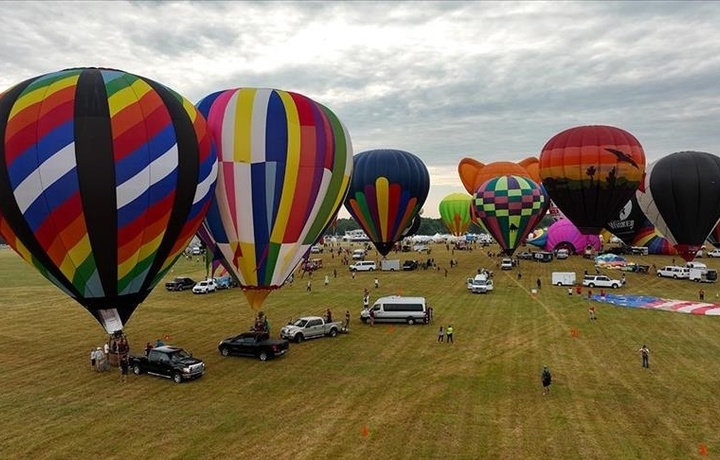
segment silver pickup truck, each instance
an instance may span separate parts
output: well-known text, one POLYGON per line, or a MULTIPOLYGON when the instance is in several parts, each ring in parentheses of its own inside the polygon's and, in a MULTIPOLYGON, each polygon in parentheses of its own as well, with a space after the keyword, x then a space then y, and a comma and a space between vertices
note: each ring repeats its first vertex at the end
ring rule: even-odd
POLYGON ((343 325, 341 322, 326 322, 325 318, 317 316, 306 316, 298 319, 293 323, 282 327, 280 333, 281 338, 293 341, 299 343, 306 339, 322 337, 326 336, 335 337, 342 331, 343 325))

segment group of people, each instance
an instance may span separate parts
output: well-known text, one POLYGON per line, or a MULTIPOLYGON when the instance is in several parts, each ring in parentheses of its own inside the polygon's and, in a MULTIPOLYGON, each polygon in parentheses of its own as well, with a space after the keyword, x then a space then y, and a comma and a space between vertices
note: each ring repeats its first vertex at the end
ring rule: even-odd
POLYGON ((115 355, 118 357, 117 364, 121 371, 121 380, 125 383, 129 369, 129 356, 130 348, 127 339, 124 335, 112 335, 102 347, 97 347, 91 350, 90 355, 91 370, 99 372, 108 371, 111 367, 110 356, 115 355))
POLYGON ((452 325, 448 325, 445 329, 441 325, 438 331, 438 335, 437 342, 439 343, 443 343, 445 338, 447 339, 447 343, 454 343, 454 331, 452 325))

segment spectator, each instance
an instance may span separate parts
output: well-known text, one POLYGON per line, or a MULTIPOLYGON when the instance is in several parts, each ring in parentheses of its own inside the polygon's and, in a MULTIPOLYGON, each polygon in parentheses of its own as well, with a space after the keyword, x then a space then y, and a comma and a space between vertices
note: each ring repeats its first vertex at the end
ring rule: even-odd
POLYGON ((349 329, 350 317, 350 315, 349 310, 346 310, 345 319, 345 328, 346 330, 349 329))
POLYGON ((592 320, 596 320, 596 310, 594 305, 591 305, 589 308, 589 319, 592 320))
POLYGON ((645 344, 639 349, 642 359, 642 367, 645 368, 649 368, 649 350, 645 344))
POLYGON ((97 357, 96 350, 97 349, 93 348, 90 353, 91 370, 96 370, 97 357))
POLYGON ((329 322, 327 323, 332 322, 332 314, 330 309, 328 308, 327 307, 326 314, 326 321, 329 322))
POLYGON ((443 326, 440 326, 438 331, 438 335, 437 342, 442 343, 443 343, 444 339, 445 332, 443 326))
POLYGON ((447 339, 447 343, 453 343, 454 345, 453 331, 454 333, 452 325, 448 325, 447 329, 446 330, 447 339))
POLYGON ((541 280, 539 277, 536 282, 538 290, 539 289, 541 289, 541 280))
POLYGON ((379 282, 378 278, 375 278, 374 280, 374 284, 376 289, 379 288, 379 282))
POLYGON ((126 382, 129 369, 129 358, 127 354, 120 356, 120 362, 121 380, 122 382, 126 382))
POLYGON ((543 369, 541 376, 541 379, 543 387, 543 395, 549 395, 550 393, 550 386, 552 382, 552 376, 547 366, 544 366, 543 369))
POLYGON ((307 292, 311 292, 312 290, 311 281, 308 281, 306 286, 306 290, 307 292))
POLYGON ((145 349, 145 355, 148 356, 150 352, 153 348, 151 342, 147 342, 145 349))
POLYGON ((326 287, 329 283, 329 276, 327 275, 326 274, 324 280, 324 284, 326 287))

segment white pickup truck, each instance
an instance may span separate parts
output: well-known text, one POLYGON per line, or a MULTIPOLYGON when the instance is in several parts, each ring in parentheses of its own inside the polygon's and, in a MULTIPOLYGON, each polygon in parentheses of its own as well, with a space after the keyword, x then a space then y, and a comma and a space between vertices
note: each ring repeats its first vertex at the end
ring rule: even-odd
POLYGON ((293 341, 299 343, 306 339, 316 338, 325 336, 336 337, 343 329, 343 325, 340 321, 326 322, 325 318, 317 316, 306 316, 298 319, 293 323, 282 327, 280 333, 281 338, 293 341))

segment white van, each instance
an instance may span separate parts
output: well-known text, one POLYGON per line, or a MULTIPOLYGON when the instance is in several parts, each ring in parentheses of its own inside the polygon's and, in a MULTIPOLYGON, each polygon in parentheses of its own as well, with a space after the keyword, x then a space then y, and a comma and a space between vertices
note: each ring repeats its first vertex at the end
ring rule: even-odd
POLYGON ((366 254, 366 250, 364 249, 355 249, 352 254, 352 259, 355 260, 362 260, 365 258, 366 254))
POLYGON ((379 298, 371 307, 363 310, 360 315, 361 322, 370 323, 370 312, 372 312, 376 322, 406 322, 409 326, 416 323, 427 324, 427 310, 426 299, 423 297, 388 296, 379 298))
POLYGON ((665 266, 657 271, 657 277, 665 277, 677 279, 685 279, 689 278, 689 268, 677 266, 665 266))
POLYGON ((576 282, 576 272, 552 272, 552 284, 556 286, 574 286, 576 282))
POLYGON ((350 271, 373 271, 377 269, 376 262, 374 261, 358 261, 353 264, 349 266, 350 271))

